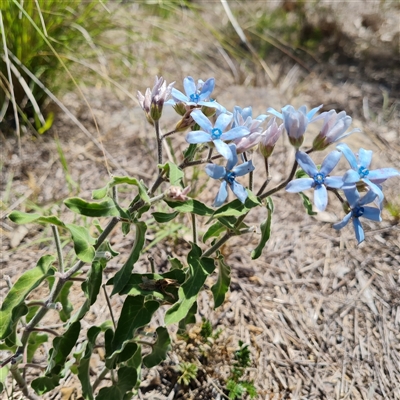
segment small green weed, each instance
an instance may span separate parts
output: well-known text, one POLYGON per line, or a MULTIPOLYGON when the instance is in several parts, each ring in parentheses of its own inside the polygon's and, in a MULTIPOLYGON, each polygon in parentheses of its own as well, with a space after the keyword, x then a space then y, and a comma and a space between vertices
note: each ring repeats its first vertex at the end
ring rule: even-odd
POLYGON ((185 386, 189 385, 190 382, 196 378, 198 370, 198 368, 195 364, 188 362, 181 362, 183 363, 179 364, 177 368, 181 375, 178 379, 178 383, 185 386))

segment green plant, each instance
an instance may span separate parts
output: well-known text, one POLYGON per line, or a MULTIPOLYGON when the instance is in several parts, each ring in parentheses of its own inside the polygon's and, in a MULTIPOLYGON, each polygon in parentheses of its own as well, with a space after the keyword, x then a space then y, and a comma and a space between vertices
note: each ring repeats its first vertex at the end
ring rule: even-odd
POLYGON ((251 365, 251 354, 248 345, 244 345, 243 341, 239 341, 239 349, 235 352, 234 357, 235 360, 230 376, 227 381, 226 388, 229 393, 229 398, 233 400, 240 397, 247 392, 252 399, 257 396, 256 388, 253 381, 242 380, 243 375, 246 373, 246 369, 251 365))
POLYGON ((178 383, 187 386, 190 382, 196 378, 198 372, 198 368, 195 364, 188 362, 181 362, 177 367, 177 368, 180 373, 180 375, 178 379, 178 383))

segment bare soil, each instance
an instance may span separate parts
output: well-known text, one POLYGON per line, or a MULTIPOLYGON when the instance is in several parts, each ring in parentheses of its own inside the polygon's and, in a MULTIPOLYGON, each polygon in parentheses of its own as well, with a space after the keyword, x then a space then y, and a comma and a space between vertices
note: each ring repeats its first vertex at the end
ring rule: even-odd
MULTIPOLYGON (((273 234, 259 259, 251 260, 250 254, 260 240, 259 225, 266 216, 265 209, 250 213, 248 223, 256 227, 255 232, 233 240, 221 249, 232 269, 231 288, 224 305, 214 311, 210 289, 216 277, 210 277, 198 301, 198 322, 191 327, 185 340, 176 335, 176 328, 172 327, 173 345, 167 361, 152 371, 144 370, 139 391, 135 399, 226 399, 225 385, 239 339, 250 346, 252 363, 244 378, 254 381, 259 399, 400 399, 400 236, 399 215, 393 216, 385 207, 382 223, 378 224, 365 220, 366 241, 358 246, 351 225, 338 232, 330 226, 343 217, 340 207, 330 198, 332 205, 327 212, 312 217, 305 213, 299 196, 281 192, 274 196, 273 234), (187 386, 178 383, 179 374, 177 366, 184 361, 196 364, 199 368, 198 377, 187 386), (210 320, 215 331, 221 330, 219 337, 209 342, 203 341, 200 331, 202 317, 210 320)), ((154 136, 140 109, 109 88, 93 87, 83 90, 94 114, 76 93, 68 93, 62 101, 87 129, 86 134, 64 114, 59 113, 50 132, 38 137, 29 131, 22 137, 22 151, 19 155, 15 138, 9 137, 3 142, 1 179, 2 209, 4 217, 13 209, 58 214, 67 222, 76 219, 61 202, 67 197, 77 196, 90 200, 92 190, 104 186, 110 174, 140 177, 148 184, 156 177, 154 136), (61 151, 68 167, 68 173, 61 163, 61 151), (93 123, 93 114, 98 124, 99 135, 93 123)), ((374 150, 373 168, 390 166, 400 169, 399 97, 400 93, 399 69, 377 55, 360 67, 349 62, 320 65, 320 69, 307 75, 295 65, 276 88, 272 84, 255 87, 238 86, 224 74, 217 88, 217 100, 227 107, 253 105, 254 114, 263 113, 270 106, 278 109, 287 104, 316 106, 324 103, 324 109, 346 110, 354 119, 353 126, 362 129, 346 141, 355 152, 361 147, 374 150)), ((38 226, 18 227, 6 219, 1 219, 1 295, 6 294, 8 280, 14 282, 22 272, 34 266, 40 256, 53 250, 50 230, 38 226)), ((135 267, 139 272, 150 271, 148 256, 153 256, 158 272, 168 270, 168 256, 184 259, 191 239, 188 220, 182 219, 180 231, 163 242, 151 245, 135 267)), ((357 2, 356 9, 360 24, 345 33, 361 46, 373 37, 382 37, 372 47, 388 53, 395 38, 385 44, 385 25, 391 27, 396 16, 389 13, 379 15, 383 20, 376 31, 373 22, 361 22, 378 11, 368 2, 357 2)), ((284 137, 279 143, 271 160, 272 186, 284 179, 293 160, 293 151, 284 137)), ((105 272, 105 281, 123 265, 133 241, 132 233, 124 237, 118 228, 111 235, 111 243, 121 255, 109 263, 105 272)), ((80 399, 79 383, 73 374, 65 378, 62 390, 45 398, 54 399, 80 399)), ((85 328, 111 318, 103 295, 85 320, 85 328)), ((387 204, 400 208, 399 177, 383 183, 387 204)), ((211 204, 218 188, 210 181, 200 194, 202 201, 211 204)), ((179 120, 171 108, 164 111, 163 128, 165 132, 179 120)), ((172 148, 181 149, 185 146, 184 134, 172 136, 172 148)), ((93 378, 98 373, 103 355, 99 349, 93 362, 93 378)), ((113 313, 118 317, 123 298, 112 298, 113 313)), ((348 3, 342 22, 346 27, 355 3, 348 3)), ((158 230, 149 230, 145 245, 150 245, 156 237, 158 230)), ((43 348, 36 362, 45 365, 48 348, 43 348)), ((263 172, 263 161, 255 152, 252 157, 256 166, 263 172)), ((54 322, 55 313, 46 322, 46 326, 56 329, 61 325, 54 322)), ((78 303, 83 296, 78 282, 73 288, 78 303)), ((319 129, 311 126, 307 139, 311 141, 319 129)), ((254 187, 259 187, 265 177, 256 174, 254 187)), ((153 83, 151 78, 136 89, 142 91, 153 83)), ((168 80, 177 79, 167 68, 164 75, 168 80)), ((165 308, 154 319, 161 322, 165 308)), ((151 336, 155 327, 149 326, 145 331, 151 336)), ((205 231, 204 221, 200 221, 200 233, 205 231)), ((14 400, 22 396, 15 387, 14 400)), ((277 64, 272 67, 278 72, 283 65, 277 64)), ((40 294, 45 296, 48 288, 42 287, 40 294)), ((121 193, 122 198, 129 198, 129 193, 121 193)), ((39 371, 28 370, 33 377, 39 371)), ((200 173, 199 186, 205 174, 200 173)), ((196 72, 206 70, 196 66, 196 72)), ((182 89, 180 80, 175 87, 182 89)), ((392 57, 399 55, 391 49, 392 57)))

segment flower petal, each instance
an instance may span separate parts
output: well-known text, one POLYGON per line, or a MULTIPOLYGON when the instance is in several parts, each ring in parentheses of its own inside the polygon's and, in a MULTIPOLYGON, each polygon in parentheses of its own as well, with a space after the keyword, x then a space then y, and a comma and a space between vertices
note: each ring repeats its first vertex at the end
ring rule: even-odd
POLYGON ((336 176, 332 177, 326 177, 325 180, 325 185, 328 187, 338 189, 342 188, 343 184, 343 180, 342 177, 336 176))
POLYGON ((336 150, 334 150, 327 155, 323 161, 321 167, 320 172, 326 176, 327 175, 335 168, 339 161, 342 155, 342 153, 336 150))
POLYGON ((312 178, 300 178, 289 182, 285 189, 287 192, 294 193, 301 192, 308 189, 312 188, 314 181, 312 178))
POLYGON ((232 140, 240 138, 249 134, 249 129, 243 126, 238 126, 222 134, 221 137, 222 140, 232 140))
POLYGON ((196 93, 197 88, 194 80, 191 76, 185 77, 183 83, 185 92, 188 97, 190 97, 190 95, 196 93))
POLYGON ((209 78, 203 85, 199 97, 201 101, 209 98, 211 94, 214 89, 215 85, 215 79, 213 78, 209 78))
POLYGON ((368 204, 374 201, 378 196, 373 190, 370 190, 360 199, 359 204, 362 206, 366 204, 368 204))
POLYGON ((226 168, 227 171, 231 171, 237 163, 238 162, 237 151, 236 145, 233 143, 231 144, 228 145, 228 146, 231 152, 231 158, 229 158, 227 163, 226 168))
POLYGON ((239 200, 243 203, 245 202, 248 196, 247 190, 240 184, 234 180, 230 185, 230 187, 233 192, 239 200))
MULTIPOLYGON (((314 108, 307 113, 307 117, 310 122, 311 122, 315 114, 321 109, 323 105, 322 104, 319 106, 314 108)), ((320 119, 319 117, 316 118, 320 119)), ((314 120, 316 120, 315 118, 314 120)))
POLYGON ((228 195, 227 188, 227 183, 226 181, 222 181, 221 185, 216 198, 213 205, 215 206, 213 207, 218 207, 222 205, 225 201, 228 195))
MULTIPOLYGON (((368 179, 364 178, 365 179, 362 179, 369 187, 378 197, 380 205, 381 204, 382 204, 384 197, 383 193, 380 187, 377 185, 373 183, 368 179)), ((365 204, 367 203, 362 203, 365 204)))
POLYGON ((337 223, 333 224, 333 228, 337 230, 339 230, 343 228, 343 227, 347 225, 347 224, 351 218, 352 217, 352 213, 350 211, 343 219, 343 220, 337 223))
POLYGON ((223 178, 226 174, 226 169, 222 166, 214 164, 207 164, 205 168, 206 173, 212 178, 215 179, 219 179, 223 178))
POLYGON ((174 88, 173 88, 171 92, 171 95, 175 101, 176 102, 183 102, 185 103, 189 101, 190 99, 184 94, 178 90, 174 88))
POLYGON ((226 143, 219 139, 215 140, 213 142, 217 150, 223 157, 229 161, 232 160, 233 154, 232 156, 232 152, 228 145, 226 143))
POLYGON ((364 213, 361 217, 366 218, 375 221, 382 221, 381 214, 381 210, 377 208, 373 207, 364 207, 364 213))
POLYGON ((275 116, 283 120, 283 116, 282 113, 280 113, 271 107, 269 107, 266 112, 275 116))
POLYGON ((242 176, 252 171, 254 171, 255 167, 252 162, 252 160, 250 160, 240 165, 233 169, 233 171, 236 175, 237 176, 242 176))
POLYGON ((309 156, 309 155, 301 151, 297 151, 296 154, 296 160, 300 166, 310 177, 314 177, 314 175, 318 173, 317 167, 313 161, 309 156))
POLYGON ((350 183, 355 183, 359 181, 360 180, 360 176, 358 172, 352 169, 346 172, 343 177, 343 182, 347 184, 350 183))
POLYGON ((358 170, 358 165, 356 157, 347 144, 343 143, 341 143, 336 146, 337 150, 338 149, 342 152, 349 163, 351 168, 355 170, 358 170))
POLYGON ((227 111, 225 107, 224 107, 216 101, 200 101, 196 104, 198 105, 214 108, 221 113, 227 113, 227 111))
POLYGON ((186 136, 186 141, 191 144, 204 143, 206 143, 212 141, 211 135, 209 133, 202 131, 190 131, 186 136))
POLYGON ((348 188, 343 188, 343 191, 349 204, 351 208, 355 208, 359 203, 360 199, 360 195, 355 186, 348 188))
POLYGON ((222 133, 225 130, 232 120, 233 115, 231 115, 223 113, 219 115, 215 123, 214 128, 220 129, 222 133))
POLYGON ((363 229, 361 224, 359 220, 359 218, 353 218, 353 225, 355 232, 355 234, 359 245, 363 240, 364 242, 365 237, 363 229))
POLYGON ((382 169, 378 169, 369 171, 368 178, 371 181, 375 183, 379 183, 378 182, 374 182, 374 180, 378 180, 380 184, 383 180, 385 180, 391 177, 398 176, 400 175, 399 171, 393 168, 380 168, 382 169))
POLYGON ((209 119, 205 116, 201 110, 197 109, 196 109, 192 111, 190 115, 199 126, 205 131, 209 133, 212 131, 213 127, 209 119))
POLYGON ((366 150, 362 148, 361 147, 358 154, 359 162, 360 166, 364 166, 363 167, 368 169, 372 159, 373 150, 366 150))
POLYGON ((314 196, 314 203, 316 207, 319 211, 325 211, 326 208, 328 203, 328 199, 327 190, 325 186, 323 185, 317 185, 316 187, 315 185, 314 196))

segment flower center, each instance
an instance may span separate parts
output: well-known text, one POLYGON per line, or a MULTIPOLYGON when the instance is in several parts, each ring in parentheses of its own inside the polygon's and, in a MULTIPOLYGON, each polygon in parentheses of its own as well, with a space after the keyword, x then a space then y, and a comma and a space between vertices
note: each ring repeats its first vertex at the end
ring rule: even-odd
POLYGON ((325 175, 321 173, 318 173, 314 175, 313 180, 314 178, 314 183, 318 185, 319 185, 323 184, 325 179, 325 175))
POLYGON ((222 131, 221 130, 217 128, 213 128, 211 132, 212 141, 213 140, 220 139, 221 135, 222 135, 222 131))
POLYGON ((362 166, 360 166, 358 172, 360 176, 361 179, 368 175, 369 174, 369 170, 366 168, 362 166))
POLYGON ((361 217, 364 213, 364 207, 356 206, 358 207, 355 207, 352 211, 352 213, 353 217, 357 218, 361 217))
POLYGON ((194 93, 190 95, 190 101, 193 102, 198 103, 199 99, 199 95, 200 94, 194 93))
POLYGON ((226 181, 230 184, 232 184, 234 182, 236 175, 235 173, 231 171, 232 172, 228 172, 225 177, 226 181))

